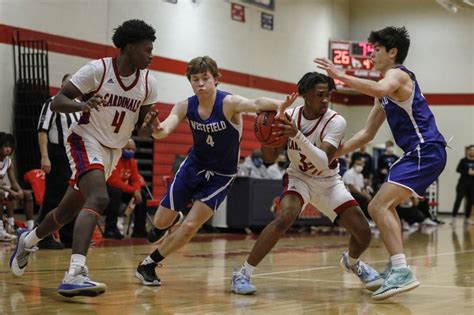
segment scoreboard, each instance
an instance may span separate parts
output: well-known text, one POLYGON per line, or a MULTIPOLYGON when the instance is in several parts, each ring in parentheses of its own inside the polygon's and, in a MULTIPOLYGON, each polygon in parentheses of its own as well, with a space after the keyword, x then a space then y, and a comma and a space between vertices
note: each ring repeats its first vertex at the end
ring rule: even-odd
MULTIPOLYGON (((367 42, 336 40, 329 40, 329 59, 339 68, 345 71, 345 73, 351 75, 362 78, 374 80, 380 79, 380 73, 373 68, 373 64, 370 58, 370 56, 374 49, 372 44, 367 42)), ((338 89, 349 89, 343 82, 336 80, 336 85, 338 89)))

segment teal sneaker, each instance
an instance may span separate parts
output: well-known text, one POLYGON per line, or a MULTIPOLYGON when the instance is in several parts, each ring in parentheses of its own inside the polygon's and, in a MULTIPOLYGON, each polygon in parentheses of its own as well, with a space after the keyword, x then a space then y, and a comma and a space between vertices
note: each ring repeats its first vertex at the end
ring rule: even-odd
POLYGON ((348 251, 343 252, 340 263, 341 267, 347 272, 354 273, 360 280, 365 286, 365 288, 371 291, 374 291, 381 287, 384 281, 384 279, 379 272, 378 272, 373 268, 369 265, 363 262, 364 261, 360 261, 355 265, 350 267, 348 260, 348 251))
POLYGON ((392 268, 390 272, 384 282, 382 286, 376 291, 372 295, 373 300, 383 300, 393 296, 400 293, 409 291, 414 289, 420 285, 420 283, 413 274, 413 273, 409 267, 403 267, 399 268, 392 268))
POLYGON ((251 277, 239 271, 234 271, 232 275, 231 284, 231 291, 234 293, 242 295, 247 295, 254 294, 257 290, 255 286, 251 283, 250 278, 251 277))

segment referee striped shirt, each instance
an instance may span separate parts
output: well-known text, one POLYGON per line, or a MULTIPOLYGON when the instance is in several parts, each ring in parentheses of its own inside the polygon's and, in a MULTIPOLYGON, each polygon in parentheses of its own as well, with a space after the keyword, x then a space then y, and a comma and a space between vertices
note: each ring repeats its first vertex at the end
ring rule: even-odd
POLYGON ((41 112, 37 129, 39 131, 44 131, 48 133, 48 139, 50 143, 57 144, 61 145, 65 147, 67 140, 65 136, 72 123, 78 121, 80 117, 81 112, 67 113, 59 113, 52 111, 50 107, 51 103, 54 98, 54 96, 46 101, 43 105, 41 112))

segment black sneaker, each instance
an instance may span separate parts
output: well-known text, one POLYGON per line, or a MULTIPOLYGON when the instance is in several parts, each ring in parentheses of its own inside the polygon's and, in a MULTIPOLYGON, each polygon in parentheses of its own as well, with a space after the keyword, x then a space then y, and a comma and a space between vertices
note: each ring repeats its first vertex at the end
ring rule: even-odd
POLYGON ((105 230, 103 237, 107 239, 115 239, 120 240, 124 238, 124 237, 117 228, 116 230, 105 230))
POLYGON ((169 229, 178 224, 182 222, 184 218, 184 216, 182 212, 178 212, 178 215, 175 220, 171 226, 165 229, 161 230, 154 227, 148 232, 148 234, 147 238, 150 243, 154 243, 157 242, 165 236, 166 236, 169 229))
POLYGON ((144 230, 134 230, 131 236, 133 238, 146 238, 148 237, 148 233, 144 230))
POLYGON ((145 265, 140 263, 137 268, 135 274, 136 277, 146 286, 159 286, 161 285, 161 281, 156 274, 155 269, 158 265, 159 264, 154 263, 145 265))

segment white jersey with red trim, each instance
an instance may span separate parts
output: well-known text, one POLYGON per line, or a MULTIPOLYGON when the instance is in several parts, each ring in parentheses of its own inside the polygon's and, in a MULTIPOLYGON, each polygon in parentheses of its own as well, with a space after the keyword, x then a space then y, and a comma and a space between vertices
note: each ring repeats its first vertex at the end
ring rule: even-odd
POLYGON ((158 101, 157 96, 157 88, 156 81, 148 70, 138 70, 130 76, 121 78, 114 58, 105 58, 97 60, 91 61, 76 72, 70 81, 85 95, 89 94, 102 96, 104 100, 104 107, 99 107, 99 111, 94 109, 89 112, 84 112, 79 121, 71 126, 70 130, 81 136, 85 133, 92 135, 103 145, 110 148, 121 148, 125 146, 131 135, 139 118, 139 114, 141 106, 154 104, 158 101))
MULTIPOLYGON (((298 128, 310 142, 320 149, 322 142, 327 142, 337 148, 343 138, 346 128, 346 123, 345 119, 333 110, 329 109, 320 117, 313 120, 309 120, 304 117, 303 112, 304 105, 293 108, 287 109, 286 113, 292 117, 298 128)), ((323 170, 318 170, 313 164, 309 162, 307 158, 301 151, 297 143, 289 139, 287 147, 290 164, 287 171, 290 176, 295 172, 313 177, 332 177, 339 173, 339 166, 337 160, 329 165, 329 169, 323 170)))

